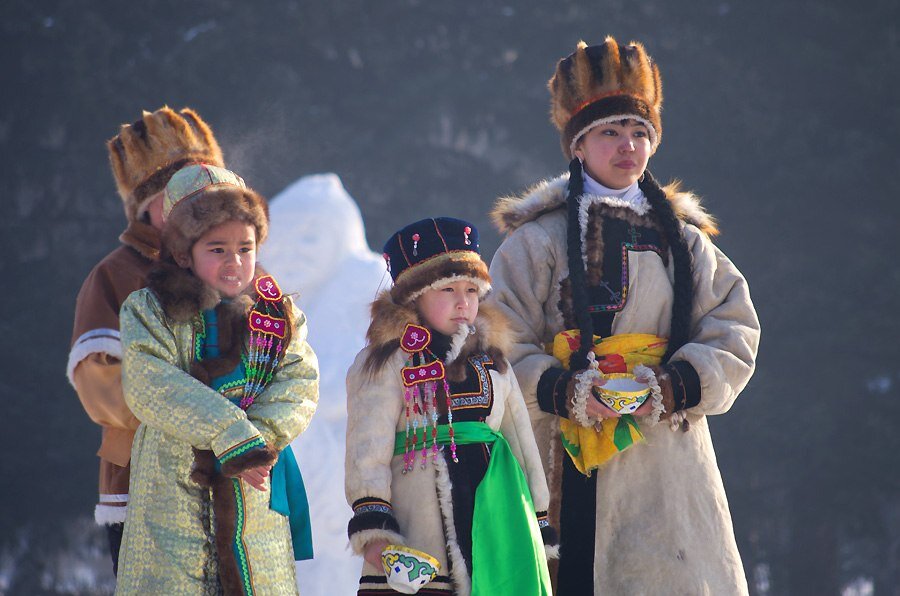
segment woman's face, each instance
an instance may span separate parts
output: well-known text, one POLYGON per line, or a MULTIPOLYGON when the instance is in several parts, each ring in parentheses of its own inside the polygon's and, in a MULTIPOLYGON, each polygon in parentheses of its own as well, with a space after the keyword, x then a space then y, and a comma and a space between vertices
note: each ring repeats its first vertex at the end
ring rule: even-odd
POLYGON ((574 153, 582 161, 587 172, 592 178, 607 187, 616 190, 627 188, 639 179, 646 168, 651 152, 651 146, 648 131, 645 125, 635 120, 628 119, 617 122, 606 123, 594 127, 579 139, 574 153))

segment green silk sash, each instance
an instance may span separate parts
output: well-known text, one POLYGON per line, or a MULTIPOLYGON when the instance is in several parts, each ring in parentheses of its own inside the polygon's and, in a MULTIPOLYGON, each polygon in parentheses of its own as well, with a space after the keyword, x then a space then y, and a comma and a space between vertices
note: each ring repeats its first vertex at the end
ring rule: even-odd
MULTIPOLYGON (((551 590, 545 552, 526 478, 503 435, 482 422, 458 422, 453 425, 455 442, 459 445, 483 443, 491 446, 490 460, 484 477, 476 489, 472 533, 472 596, 495 596, 504 594, 528 596, 550 596, 551 590)), ((449 425, 439 425, 436 442, 441 445, 450 445, 449 425)), ((405 450, 406 433, 396 433, 394 455, 402 455, 405 450)), ((415 446, 422 449, 421 441, 415 446)))

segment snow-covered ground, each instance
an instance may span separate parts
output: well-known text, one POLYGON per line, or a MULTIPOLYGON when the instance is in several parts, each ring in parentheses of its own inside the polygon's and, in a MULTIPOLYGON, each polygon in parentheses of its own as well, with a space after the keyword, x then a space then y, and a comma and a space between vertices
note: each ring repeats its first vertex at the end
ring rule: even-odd
POLYGON ((298 293, 295 298, 308 319, 310 344, 318 356, 321 376, 319 405, 310 427, 292 444, 299 461, 310 502, 315 558, 298 564, 298 583, 303 596, 326 596, 352 594, 356 591, 362 560, 349 552, 346 529, 351 513, 343 491, 346 415, 345 375, 357 352, 363 347, 369 319, 368 307, 381 285, 390 283, 383 259, 367 247, 360 210, 333 173, 302 177, 270 200, 270 236, 261 249, 260 260, 264 267, 275 276, 286 293, 298 293))

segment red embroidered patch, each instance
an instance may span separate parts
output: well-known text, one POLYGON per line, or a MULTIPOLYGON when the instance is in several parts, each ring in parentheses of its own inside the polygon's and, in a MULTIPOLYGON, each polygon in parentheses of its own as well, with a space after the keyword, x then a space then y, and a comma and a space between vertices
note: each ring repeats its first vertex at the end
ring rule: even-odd
POLYGON ((286 326, 286 320, 281 318, 274 317, 263 314, 253 309, 250 314, 249 320, 250 330, 269 335, 273 335, 281 339, 285 338, 286 326))
POLYGON ((445 374, 443 363, 438 359, 430 363, 418 366, 408 367, 403 367, 402 372, 403 382, 405 386, 409 387, 423 382, 440 380, 444 378, 445 374))
POLYGON ((255 285, 256 290, 260 297, 268 301, 279 301, 283 298, 283 293, 274 278, 270 275, 260 277, 256 280, 255 285))
POLYGON ((424 350, 430 344, 431 338, 431 334, 428 329, 420 326, 409 323, 407 324, 400 342, 401 349, 410 354, 424 350))

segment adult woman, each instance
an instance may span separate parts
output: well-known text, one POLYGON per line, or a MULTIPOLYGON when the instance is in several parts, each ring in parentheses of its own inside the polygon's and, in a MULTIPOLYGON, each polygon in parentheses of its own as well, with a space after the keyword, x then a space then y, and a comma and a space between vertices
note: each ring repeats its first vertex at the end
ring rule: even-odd
POLYGON ((662 139, 660 72, 640 44, 621 45, 609 37, 603 44, 589 47, 581 42, 574 53, 560 61, 550 83, 552 120, 560 132, 564 154, 571 159, 569 175, 539 183, 522 196, 500 199, 492 216, 506 237, 491 263, 495 300, 511 319, 516 343, 509 355, 529 408, 551 488, 551 523, 560 529, 561 556, 555 579, 559 594, 640 594, 746 594, 747 588, 705 416, 726 412, 753 373, 760 329, 745 279, 727 257, 710 242, 716 225, 694 196, 672 185, 661 189, 645 166, 662 139), (604 382, 600 371, 639 371, 655 389, 654 395, 626 421, 595 399, 591 388, 604 382), (634 367, 638 363, 649 365, 652 372, 634 367))

